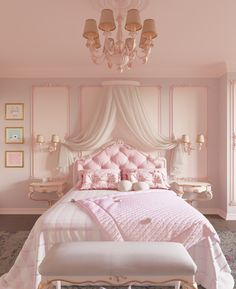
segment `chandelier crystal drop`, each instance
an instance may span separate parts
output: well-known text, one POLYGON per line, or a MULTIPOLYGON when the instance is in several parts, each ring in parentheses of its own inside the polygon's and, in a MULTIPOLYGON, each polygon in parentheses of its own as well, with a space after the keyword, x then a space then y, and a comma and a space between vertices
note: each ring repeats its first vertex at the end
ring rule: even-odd
POLYGON ((87 19, 85 23, 83 35, 87 40, 86 46, 89 48, 92 61, 96 64, 101 64, 105 61, 109 68, 116 67, 121 73, 125 69, 129 69, 132 67, 134 60, 139 59, 143 64, 147 63, 153 44, 153 40, 157 35, 155 27, 155 23, 153 19, 146 19, 142 25, 138 9, 129 9, 127 13, 125 23, 123 24, 125 18, 120 11, 117 13, 116 22, 115 21, 113 11, 110 9, 102 9, 100 20, 98 27, 95 19, 87 19), (104 39, 104 44, 101 46, 98 29, 103 31, 104 39), (138 31, 142 30, 141 33, 138 47, 137 43, 138 31), (112 36, 112 31, 116 30, 117 28, 115 40, 112 36), (125 38, 124 36, 124 32, 129 35, 125 38), (127 33, 122 29, 123 25, 127 33))

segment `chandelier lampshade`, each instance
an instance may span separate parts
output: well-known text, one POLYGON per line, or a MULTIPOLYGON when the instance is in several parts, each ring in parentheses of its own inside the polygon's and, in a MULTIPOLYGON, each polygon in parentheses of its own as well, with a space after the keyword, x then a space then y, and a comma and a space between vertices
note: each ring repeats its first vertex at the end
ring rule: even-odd
POLYGON ((157 34, 155 26, 155 21, 152 19, 146 19, 145 21, 144 19, 144 24, 143 26, 142 33, 141 37, 152 39, 158 36, 157 35, 157 34))
POLYGON ((83 35, 85 38, 91 40, 96 38, 99 37, 96 21, 95 19, 87 19, 85 22, 84 30, 83 35))
POLYGON ((110 9, 103 9, 101 13, 100 21, 99 25, 99 29, 103 31, 108 32, 115 30, 116 27, 114 18, 113 11, 110 9))
POLYGON ((153 44, 153 40, 157 35, 155 25, 155 21, 152 19, 146 19, 142 25, 140 14, 138 9, 127 9, 125 13, 123 7, 124 1, 122 0, 111 0, 114 5, 118 5, 116 11, 116 18, 114 18, 113 10, 109 9, 102 9, 98 28, 95 19, 87 19, 85 23, 83 35, 87 40, 86 46, 88 47, 90 52, 92 61, 96 64, 100 64, 106 62, 109 68, 116 67, 118 71, 123 72, 124 69, 131 69, 135 60, 140 61, 144 64, 147 63, 153 44), (98 30, 103 31, 104 39, 103 43, 101 46, 98 30), (142 29, 139 46, 137 44, 138 32, 142 29), (115 37, 112 37, 112 33, 116 28, 116 33, 115 37), (127 35, 127 37, 123 37, 127 35))
POLYGON ((136 9, 130 9, 127 14, 125 29, 128 31, 133 32, 135 32, 141 29, 142 29, 141 19, 140 18, 139 11, 136 9))

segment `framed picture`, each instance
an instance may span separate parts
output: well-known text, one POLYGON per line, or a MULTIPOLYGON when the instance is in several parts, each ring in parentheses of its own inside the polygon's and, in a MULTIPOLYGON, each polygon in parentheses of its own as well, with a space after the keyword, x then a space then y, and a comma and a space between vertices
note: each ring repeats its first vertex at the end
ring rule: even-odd
POLYGON ((23 168, 24 166, 24 151, 5 151, 5 167, 8 168, 23 168))
POLYGON ((24 118, 24 104, 22 103, 6 103, 5 106, 5 119, 8 120, 23 120, 24 118))
POLYGON ((8 144, 23 144, 24 142, 24 131, 23 127, 6 127, 5 130, 5 143, 8 144))

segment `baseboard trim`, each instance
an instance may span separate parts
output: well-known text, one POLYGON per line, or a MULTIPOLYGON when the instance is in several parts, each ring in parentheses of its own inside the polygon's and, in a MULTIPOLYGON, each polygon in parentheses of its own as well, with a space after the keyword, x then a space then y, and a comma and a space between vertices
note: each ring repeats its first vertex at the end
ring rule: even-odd
POLYGON ((0 215, 40 215, 44 213, 47 209, 48 208, 0 208, 0 215))
POLYGON ((227 213, 226 218, 226 220, 236 220, 236 213, 227 213))
POLYGON ((228 220, 227 217, 227 216, 226 212, 219 208, 198 208, 198 209, 202 214, 207 215, 218 215, 223 218, 223 219, 228 220))

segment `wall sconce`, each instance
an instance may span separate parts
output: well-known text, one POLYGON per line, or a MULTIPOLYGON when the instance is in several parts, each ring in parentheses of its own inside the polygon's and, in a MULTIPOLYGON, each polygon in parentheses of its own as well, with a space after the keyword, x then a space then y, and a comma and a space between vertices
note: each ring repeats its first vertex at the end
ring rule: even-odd
POLYGON ((48 150, 50 152, 55 152, 57 149, 58 145, 60 141, 60 139, 58 135, 53 134, 51 137, 51 141, 49 142, 45 142, 44 136, 38 134, 36 137, 36 143, 39 144, 40 148, 40 150, 48 150))
MULTIPOLYGON (((196 150, 195 149, 192 145, 190 141, 190 139, 188 135, 184 134, 183 136, 182 134, 181 142, 183 146, 184 152, 188 153, 188 155, 190 155, 192 150, 196 150)), ((199 151, 202 150, 202 147, 205 142, 205 138, 203 134, 198 134, 196 140, 197 145, 198 143, 198 149, 199 151)))
POLYGON ((202 147, 205 142, 205 138, 203 134, 198 134, 196 140, 197 145, 198 143, 198 149, 201 150, 202 150, 202 147))

